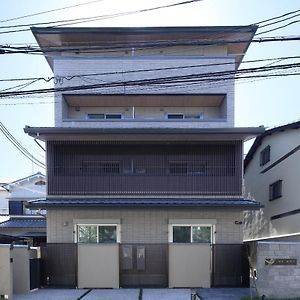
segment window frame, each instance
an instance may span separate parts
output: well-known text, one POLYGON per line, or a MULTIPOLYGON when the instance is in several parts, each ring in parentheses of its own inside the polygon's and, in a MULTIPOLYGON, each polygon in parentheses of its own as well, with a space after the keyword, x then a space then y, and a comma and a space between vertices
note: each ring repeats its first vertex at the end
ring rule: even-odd
POLYGON ((175 176, 181 175, 192 176, 202 176, 207 174, 207 163, 195 161, 181 160, 172 160, 168 161, 168 171, 170 175, 175 176), (180 170, 186 170, 186 172, 172 172, 177 169, 180 170), (204 170, 199 171, 194 170, 197 168, 202 169, 204 170), (176 168, 176 163, 178 165, 176 168), (172 169, 173 171, 170 170, 172 169))
POLYGON ((119 243, 121 242, 120 235, 121 233, 120 224, 116 223, 78 223, 74 225, 75 227, 75 243, 80 244, 98 244, 96 245, 103 244, 114 244, 119 243), (93 243, 89 243, 79 242, 79 226, 96 226, 97 228, 97 242, 93 243), (115 226, 116 228, 116 241, 114 242, 99 242, 99 227, 107 227, 109 226, 115 226))
POLYGON ((282 184, 283 180, 278 180, 269 185, 269 201, 273 201, 282 197, 282 184), (278 193, 274 193, 275 190, 278 193))
POLYGON ((124 117, 123 113, 87 113, 87 119, 90 120, 120 120, 124 118, 124 117), (116 118, 112 118, 109 116, 119 116, 116 118))
POLYGON ((121 162, 120 161, 106 160, 108 161, 102 160, 82 160, 81 165, 82 163, 82 174, 90 176, 99 176, 110 175, 108 176, 116 175, 120 175, 122 172, 121 162), (109 169, 107 165, 111 164, 110 170, 112 170, 110 172, 104 171, 109 169), (113 170, 117 170, 118 168, 118 172, 112 172, 113 170), (89 167, 92 166, 90 170, 89 167), (95 164, 95 166, 91 165, 95 164), (88 168, 89 163, 90 165, 88 168))
POLYGON ((185 114, 183 113, 167 113, 166 115, 166 119, 171 120, 181 120, 185 119, 185 114), (169 116, 174 116, 170 118, 169 116), (182 119, 181 117, 182 115, 182 119))
POLYGON ((261 151, 260 152, 260 166, 263 166, 267 164, 271 159, 271 147, 272 146, 268 145, 261 151))
POLYGON ((169 224, 169 243, 184 244, 214 244, 215 242, 215 224, 207 224, 201 223, 197 224, 185 223, 187 224, 179 223, 171 223, 173 224, 169 224), (210 227, 211 229, 211 233, 210 242, 194 242, 193 239, 193 232, 192 228, 195 227, 210 227), (173 228, 175 227, 190 227, 190 242, 174 242, 173 239, 173 228))

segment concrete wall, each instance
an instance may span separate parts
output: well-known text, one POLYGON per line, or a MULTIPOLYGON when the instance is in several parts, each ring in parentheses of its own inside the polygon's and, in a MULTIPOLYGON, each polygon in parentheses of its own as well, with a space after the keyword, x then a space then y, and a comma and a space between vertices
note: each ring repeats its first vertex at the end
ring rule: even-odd
POLYGON ((268 297, 288 298, 299 297, 300 293, 300 286, 299 282, 300 274, 300 243, 280 242, 259 242, 257 245, 257 287, 260 296, 264 295, 268 297), (297 265, 265 265, 265 258, 277 259, 275 258, 290 258, 297 259, 297 265))
POLYGON ((24 294, 29 292, 30 290, 30 266, 29 261, 30 255, 30 251, 27 246, 15 245, 12 250, 13 266, 13 292, 17 294, 24 294))
MULTIPOLYGON (((196 56, 187 57, 183 56, 179 57, 164 57, 142 58, 135 57, 107 59, 101 59, 89 58, 77 60, 64 58, 56 59, 54 63, 54 72, 56 76, 67 76, 77 74, 100 73, 159 68, 174 67, 206 64, 225 63, 234 62, 234 57, 228 57, 224 55, 218 57, 196 56)), ((227 95, 226 108, 227 122, 221 123, 222 127, 234 127, 234 80, 229 80, 219 84, 215 84, 202 82, 193 85, 163 86, 156 87, 150 86, 137 86, 133 87, 123 86, 80 91, 75 91, 74 93, 102 93, 112 94, 116 93, 149 94, 164 94, 168 93, 189 94, 195 94, 199 93, 206 94, 217 94, 219 93, 227 95)), ((234 64, 217 66, 193 68, 193 69, 186 68, 151 72, 143 72, 124 74, 120 73, 116 74, 102 76, 95 80, 95 75, 91 84, 96 83, 148 79, 162 77, 184 75, 189 75, 195 73, 202 73, 234 70, 234 64)), ((85 126, 83 123, 73 124, 69 122, 63 122, 63 118, 66 118, 68 114, 68 108, 61 95, 57 95, 55 107, 55 126, 85 126)), ((64 80, 61 82, 57 83, 55 87, 61 87, 73 85, 87 85, 88 83, 79 78, 75 78, 70 81, 64 80)), ((215 124, 213 121, 210 126, 205 123, 199 123, 206 127, 217 127, 221 124, 215 124)), ((102 126, 102 122, 94 123, 88 125, 89 127, 102 126)), ((115 126, 120 122, 115 122, 109 126, 115 126)), ((124 128, 128 125, 124 122, 124 128)))
POLYGON ((101 219, 121 219, 121 243, 168 243, 168 225, 169 219, 216 219, 215 230, 216 228, 215 239, 215 243, 242 243, 242 225, 236 225, 235 221, 242 221, 242 212, 238 209, 222 209, 218 208, 212 209, 190 209, 182 208, 178 209, 174 208, 170 209, 165 208, 129 209, 108 208, 98 209, 49 209, 47 220, 48 224, 47 233, 47 243, 60 243, 64 242, 69 243, 75 241, 74 226, 73 221, 77 219, 98 219, 101 225, 101 219))
POLYGON ((2 295, 3 296, 8 296, 8 299, 12 299, 13 289, 13 271, 11 259, 11 252, 10 245, 2 245, 1 243, 0 248, 0 299, 2 295))
POLYGON ((78 288, 119 288, 119 244, 78 244, 78 288))
POLYGON ((208 244, 169 244, 169 288, 180 287, 198 287, 208 288, 210 287, 211 267, 211 246, 208 244))
POLYGON ((260 172, 269 166, 294 148, 299 145, 300 137, 300 129, 293 129, 270 135, 264 138, 262 143, 258 148, 252 160, 249 164, 246 170, 245 177, 246 193, 249 194, 265 206, 263 210, 247 212, 245 216, 245 239, 251 239, 265 237, 274 237, 278 235, 284 235, 300 232, 299 219, 299 214, 289 216, 270 221, 271 216, 291 211, 299 208, 299 198, 300 190, 299 179, 300 171, 299 167, 300 163, 300 151, 296 152, 268 171, 262 174, 260 172), (282 180, 282 197, 269 202, 269 185, 278 180, 282 180), (267 145, 271 145, 271 161, 260 167, 260 153, 267 145))

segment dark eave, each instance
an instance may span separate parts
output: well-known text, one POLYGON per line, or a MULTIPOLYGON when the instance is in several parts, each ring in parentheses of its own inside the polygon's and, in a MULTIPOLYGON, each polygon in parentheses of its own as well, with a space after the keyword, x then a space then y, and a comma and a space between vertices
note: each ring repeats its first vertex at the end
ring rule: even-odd
POLYGON ((244 199, 228 198, 173 198, 175 197, 169 198, 54 198, 46 198, 29 201, 26 206, 33 208, 42 208, 46 209, 51 208, 83 208, 104 207, 125 208, 132 207, 130 208, 149 207, 200 207, 213 208, 211 207, 230 208, 253 209, 258 209, 262 207, 260 203, 253 200, 244 199))
POLYGON ((244 169, 245 171, 247 167, 254 156, 257 150, 261 144, 263 140, 266 136, 269 136, 275 133, 279 133, 287 130, 294 129, 299 129, 300 127, 300 121, 298 121, 296 122, 277 127, 267 130, 258 136, 257 137, 254 142, 252 146, 248 152, 245 158, 244 163, 244 169))
POLYGON ((81 141, 87 140, 94 141, 177 141, 218 140, 246 140, 254 137, 264 132, 264 127, 245 127, 223 128, 89 128, 67 127, 32 127, 26 126, 23 131, 32 137, 43 141, 54 140, 81 141))

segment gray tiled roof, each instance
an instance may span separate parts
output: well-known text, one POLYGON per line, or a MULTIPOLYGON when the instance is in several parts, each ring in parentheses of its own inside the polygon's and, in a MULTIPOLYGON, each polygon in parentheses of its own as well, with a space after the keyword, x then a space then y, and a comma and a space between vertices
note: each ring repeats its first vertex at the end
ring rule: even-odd
POLYGON ((260 203, 253 200, 230 198, 185 198, 43 198, 45 199, 40 199, 29 201, 29 207, 36 207, 44 208, 51 207, 230 207, 253 208, 259 208, 263 206, 260 203))
POLYGON ((13 217, 8 220, 1 223, 0 224, 0 228, 46 228, 46 219, 44 218, 15 218, 13 217))

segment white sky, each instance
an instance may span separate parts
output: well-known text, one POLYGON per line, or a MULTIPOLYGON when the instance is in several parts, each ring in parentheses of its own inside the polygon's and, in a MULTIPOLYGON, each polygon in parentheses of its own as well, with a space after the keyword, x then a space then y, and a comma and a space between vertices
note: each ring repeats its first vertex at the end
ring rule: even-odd
MULTIPOLYGON (((74 26, 212 26, 247 25, 298 9, 299 0, 204 0, 192 4, 150 12, 89 23, 78 24, 74 26)), ((236 84, 235 103, 236 107, 235 114, 236 126, 242 127, 263 125, 271 127, 300 120, 300 76, 291 77, 267 79, 236 84)), ((24 134, 23 129, 25 125, 34 126, 54 126, 53 104, 39 103, 53 101, 52 97, 46 98, 0 99, 0 120, 16 138, 38 158, 43 158, 43 151, 34 143, 33 139, 24 134), (28 102, 33 104, 19 104, 28 102), (12 103, 17 105, 6 105, 12 103)), ((43 22, 101 15, 129 11, 174 3, 178 0, 132 1, 103 0, 92 4, 75 8, 5 23, 0 23, 0 26, 43 22)), ((36 77, 51 77, 52 73, 45 59, 41 56, 18 54, 20 55, 0 55, 0 79, 9 78, 36 77)), ((5 177, 16 179, 27 176, 38 171, 45 171, 36 167, 11 145, 0 131, 0 151, 1 155, 0 172, 0 178, 5 177)), ((16 17, 38 12, 90 1, 58 0, 47 1, 33 0, 22 1, 18 0, 9 0, 1 7, 0 20, 16 17)), ((257 43, 251 45, 244 60, 300 55, 300 41, 295 42, 257 43)), ((36 42, 30 32, 0 35, 0 44, 22 43, 31 44, 36 42)), ((299 22, 286 28, 262 36, 300 35, 299 22)), ((19 84, 17 83, 5 84, 0 82, 0 90, 19 84)), ((31 88, 44 88, 46 83, 38 83, 31 88)), ((297 62, 293 60, 280 62, 287 63, 297 62)))

